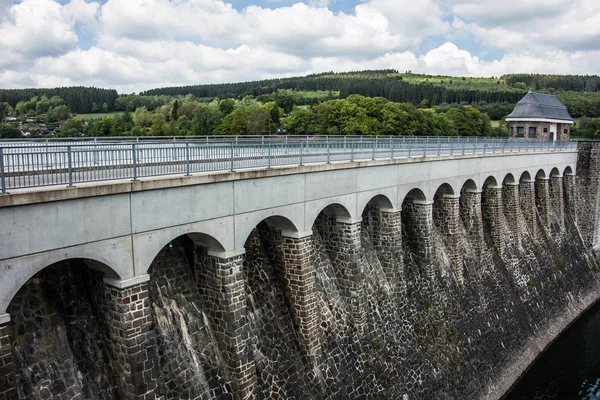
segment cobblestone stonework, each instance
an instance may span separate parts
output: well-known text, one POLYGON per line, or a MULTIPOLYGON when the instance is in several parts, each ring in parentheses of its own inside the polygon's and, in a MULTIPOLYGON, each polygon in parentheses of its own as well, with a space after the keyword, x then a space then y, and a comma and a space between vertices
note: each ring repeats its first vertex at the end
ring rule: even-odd
POLYGON ((301 238, 283 237, 282 244, 283 262, 285 285, 288 291, 297 331, 306 354, 313 365, 320 350, 320 331, 319 327, 320 321, 316 303, 315 286, 315 271, 312 239, 312 235, 301 238))
POLYGON ((506 229, 504 223, 504 215, 502 195, 502 186, 495 186, 489 185, 484 187, 482 195, 482 202, 484 226, 491 238, 491 243, 493 246, 500 254, 504 251, 505 245, 504 237, 506 233, 506 229))
POLYGON ((536 200, 535 185, 535 181, 523 179, 519 185, 519 198, 520 200, 522 213, 526 221, 529 232, 533 239, 537 239, 538 235, 537 216, 536 200))
POLYGON ((535 197, 537 210, 540 217, 541 222, 544 227, 548 230, 550 229, 551 215, 550 201, 549 182, 549 178, 536 178, 535 183, 535 197))
POLYGON ((463 258, 464 251, 460 233, 460 203, 459 205, 460 196, 454 195, 443 194, 434 199, 433 214, 434 225, 440 231, 448 253, 448 257, 451 263, 451 267, 457 279, 460 283, 464 283, 463 258))
POLYGON ((18 392, 16 386, 15 366, 13 362, 13 358, 11 348, 9 323, 0 325, 0 400, 14 400, 18 399, 18 392))
POLYGON ((599 238, 600 232, 598 225, 600 225, 600 197, 598 197, 598 193, 600 185, 600 144, 589 142, 579 142, 578 147, 577 180, 577 199, 576 203, 577 215, 577 220, 581 232, 587 245, 592 246, 597 246, 600 242, 599 238))
POLYGON ((415 259, 416 263, 424 277, 427 277, 432 283, 435 279, 435 271, 433 263, 433 259, 434 249, 433 244, 434 240, 433 231, 433 202, 406 199, 402 207, 402 218, 403 228, 406 233, 406 242, 415 259))
POLYGON ((576 176, 573 174, 565 174, 563 181, 564 187, 564 196, 565 212, 565 216, 568 217, 573 221, 577 222, 576 207, 577 200, 576 199, 576 190, 575 192, 576 184, 576 176))
POLYGON ((482 248, 484 244, 483 225, 481 207, 481 191, 476 191, 465 189, 463 189, 460 199, 460 216, 466 231, 467 238, 474 251, 474 256, 479 259, 482 254, 482 248))
POLYGON ((361 222, 354 222, 338 221, 335 217, 323 216, 324 222, 320 225, 323 230, 322 236, 328 253, 340 284, 341 293, 346 299, 352 311, 354 326, 359 332, 363 332, 366 319, 364 305, 361 303, 364 298, 364 262, 360 262, 364 254, 361 242, 361 222))
POLYGON ((503 185, 502 197, 504 210, 504 214, 507 225, 507 229, 511 231, 515 237, 517 243, 520 247, 522 234, 519 224, 520 205, 519 196, 519 183, 510 182, 503 185))
POLYGON ((551 176, 550 181, 549 193, 551 209, 553 215, 558 224, 558 230, 561 231, 565 229, 565 214, 564 197, 563 176, 551 176))
POLYGON ((240 255, 224 258, 217 256, 206 255, 197 271, 197 280, 202 298, 206 307, 213 331, 224 359, 227 364, 233 387, 234 399, 252 399, 256 388, 256 372, 250 338, 251 332, 247 312, 247 304, 245 282, 245 276, 243 272, 244 256, 240 255))
POLYGON ((107 333, 110 340, 112 368, 119 379, 121 398, 126 399, 142 399, 147 400, 156 398, 155 392, 159 373, 158 360, 158 351, 155 334, 153 330, 153 321, 147 282, 132 287, 121 289, 105 284, 96 285, 97 297, 96 303, 102 312, 107 333))

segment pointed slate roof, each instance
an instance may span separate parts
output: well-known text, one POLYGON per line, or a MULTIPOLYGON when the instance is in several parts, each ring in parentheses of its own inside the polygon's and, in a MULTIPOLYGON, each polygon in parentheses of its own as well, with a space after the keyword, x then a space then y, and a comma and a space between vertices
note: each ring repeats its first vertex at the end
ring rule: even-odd
POLYGON ((569 121, 573 121, 572 117, 570 116, 566 107, 557 97, 553 95, 534 92, 529 91, 517 104, 511 114, 507 116, 507 119, 514 118, 531 118, 554 119, 569 121))

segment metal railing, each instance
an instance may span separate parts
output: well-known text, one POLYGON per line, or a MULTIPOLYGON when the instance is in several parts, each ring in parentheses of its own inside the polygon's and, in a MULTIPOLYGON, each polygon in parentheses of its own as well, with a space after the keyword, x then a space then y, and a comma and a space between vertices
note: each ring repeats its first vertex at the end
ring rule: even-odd
POLYGON ((266 136, 262 137, 209 137, 161 140, 151 139, 105 140, 84 140, 74 139, 63 141, 0 141, 0 182, 3 195, 11 189, 59 185, 73 186, 78 183, 147 177, 179 174, 188 176, 193 173, 216 171, 231 171, 250 168, 265 168, 345 161, 406 158, 434 156, 574 150, 577 146, 576 142, 553 142, 537 140, 451 137, 371 137, 331 136, 327 137, 285 136, 266 136))

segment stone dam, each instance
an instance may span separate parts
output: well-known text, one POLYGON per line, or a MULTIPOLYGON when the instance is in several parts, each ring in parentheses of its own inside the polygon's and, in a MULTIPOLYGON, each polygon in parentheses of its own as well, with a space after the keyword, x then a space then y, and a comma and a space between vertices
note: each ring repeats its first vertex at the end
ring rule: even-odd
POLYGON ((1 245, 0 262, 0 399, 495 399, 501 397, 542 350, 600 296, 600 275, 598 263, 600 144, 580 143, 577 151, 555 154, 493 156, 353 163, 80 187, 0 196, 1 245))

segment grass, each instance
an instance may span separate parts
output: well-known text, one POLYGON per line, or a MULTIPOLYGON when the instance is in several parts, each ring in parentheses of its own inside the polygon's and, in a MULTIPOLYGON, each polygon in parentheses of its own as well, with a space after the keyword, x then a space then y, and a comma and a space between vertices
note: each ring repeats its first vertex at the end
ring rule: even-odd
POLYGON ((80 120, 84 120, 99 119, 107 117, 116 117, 121 115, 124 113, 121 111, 114 111, 116 112, 102 113, 96 113, 78 114, 73 116, 73 118, 80 120))
POLYGON ((492 128, 496 128, 500 126, 501 121, 499 120, 492 120, 490 121, 491 125, 492 128))

